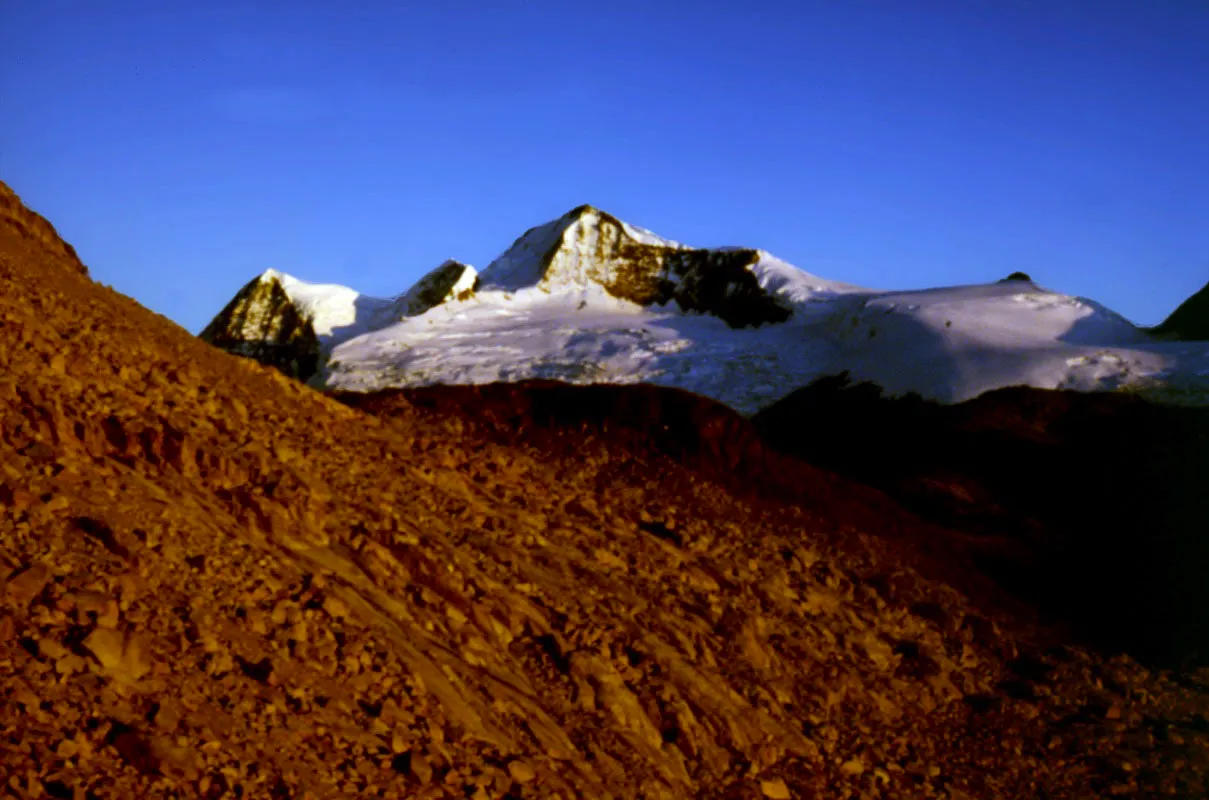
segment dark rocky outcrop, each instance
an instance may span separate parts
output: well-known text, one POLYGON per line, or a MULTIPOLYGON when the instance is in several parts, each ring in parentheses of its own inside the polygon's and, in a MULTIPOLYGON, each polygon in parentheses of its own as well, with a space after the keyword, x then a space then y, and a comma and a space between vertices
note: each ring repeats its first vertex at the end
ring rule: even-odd
POLYGON ((479 283, 477 275, 473 267, 452 259, 444 262, 421 278, 417 283, 396 301, 397 317, 418 315, 451 300, 464 301, 473 296, 479 283))
POLYGON ((1162 323, 1152 330, 1153 334, 1169 339, 1202 341, 1209 340, 1209 283, 1186 300, 1162 323))
POLYGON ((677 251, 667 256, 667 273, 673 280, 668 299, 673 300, 685 311, 711 314, 722 319, 733 328, 753 327, 783 322, 790 318, 792 310, 762 288, 749 268, 760 259, 760 251, 745 249, 719 251, 694 249, 677 251))

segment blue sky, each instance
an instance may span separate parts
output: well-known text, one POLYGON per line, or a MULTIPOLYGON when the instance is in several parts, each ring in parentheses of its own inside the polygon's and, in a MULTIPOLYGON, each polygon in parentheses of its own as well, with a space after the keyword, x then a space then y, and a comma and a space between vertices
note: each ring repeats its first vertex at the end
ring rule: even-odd
POLYGON ((398 2, 49 0, 0 2, 0 176, 77 247, 95 277, 196 332, 249 278, 271 266, 306 279, 344 283, 371 294, 395 295, 446 257, 484 266, 526 229, 586 202, 669 237, 697 245, 755 245, 822 276, 876 287, 901 288, 993 280, 1020 269, 1052 288, 1093 297, 1141 323, 1154 323, 1209 279, 1209 2, 1202 0, 802 0, 798 2, 398 2))

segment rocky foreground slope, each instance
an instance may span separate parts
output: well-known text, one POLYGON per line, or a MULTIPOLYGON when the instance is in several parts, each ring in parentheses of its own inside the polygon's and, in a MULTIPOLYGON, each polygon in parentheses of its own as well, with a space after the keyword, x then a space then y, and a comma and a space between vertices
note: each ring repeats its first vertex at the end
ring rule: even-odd
POLYGON ((1059 643, 988 591, 976 601, 947 585, 906 535, 887 540, 862 517, 857 528, 843 514, 844 481, 828 477, 830 504, 795 506, 740 489, 666 455, 615 447, 604 434, 582 450, 501 444, 461 421, 398 405, 375 416, 327 398, 269 368, 224 354, 89 278, 66 253, 0 217, 0 775, 15 797, 1010 797, 1203 796, 1209 728, 1207 692, 1198 674, 1163 672, 1059 643))

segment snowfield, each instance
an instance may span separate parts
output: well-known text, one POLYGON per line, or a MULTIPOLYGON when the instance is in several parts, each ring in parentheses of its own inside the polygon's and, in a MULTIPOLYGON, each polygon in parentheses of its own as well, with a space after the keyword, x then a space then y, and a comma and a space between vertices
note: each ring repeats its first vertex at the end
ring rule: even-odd
MULTIPOLYGON (((694 250, 585 207, 528 232, 480 274, 456 262, 447 262, 398 299, 368 298, 342 286, 309 284, 273 271, 260 278, 277 281, 301 314, 310 319, 321 348, 320 369, 309 381, 317 387, 362 391, 439 383, 458 384, 545 378, 576 382, 651 383, 684 388, 719 400, 750 415, 816 378, 843 372, 881 385, 891 394, 914 392, 944 402, 959 402, 1007 385, 1094 390, 1136 389, 1194 402, 1209 402, 1209 342, 1162 342, 1094 301, 1050 291, 1025 280, 911 291, 879 291, 819 278, 761 251, 734 249, 694 250), (675 300, 642 304, 624 297, 636 275, 654 287, 701 280, 712 263, 736 257, 750 275, 749 283, 789 317, 782 322, 735 328, 714 313, 686 313, 675 300), (442 275, 437 302, 417 303, 418 289, 442 275), (672 266, 688 254, 705 265, 678 274, 672 266)), ((743 289, 732 280, 723 293, 727 298, 743 289)))
POLYGON ((821 374, 818 366, 835 362, 832 344, 805 334, 801 327, 784 325, 735 330, 716 317, 662 308, 647 309, 609 296, 603 292, 548 293, 536 288, 513 293, 482 291, 472 300, 440 306, 427 313, 336 345, 317 386, 361 391, 408 385, 484 383, 544 378, 580 383, 602 382, 619 383, 647 382, 684 388, 721 400, 745 412, 753 412, 821 374))

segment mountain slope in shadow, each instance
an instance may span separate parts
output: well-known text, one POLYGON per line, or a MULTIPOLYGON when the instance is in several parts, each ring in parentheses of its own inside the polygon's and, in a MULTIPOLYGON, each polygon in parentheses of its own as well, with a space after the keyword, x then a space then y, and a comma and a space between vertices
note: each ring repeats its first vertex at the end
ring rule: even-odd
POLYGON ((1163 323, 1153 329, 1153 333, 1162 337, 1190 341, 1198 341, 1209 340, 1209 283, 1184 301, 1163 323))
POLYGON ((938 525, 967 532, 982 554, 981 564, 1011 590, 1070 622, 1091 641, 1165 661, 1209 657, 1209 590, 1203 576, 1209 571, 1209 497, 1209 413, 1204 409, 1160 405, 1129 394, 1037 390, 1025 387, 999 390, 951 407, 913 397, 885 398, 876 385, 848 383, 844 377, 815 382, 760 414, 752 421, 770 443, 785 452, 879 488, 938 525))

